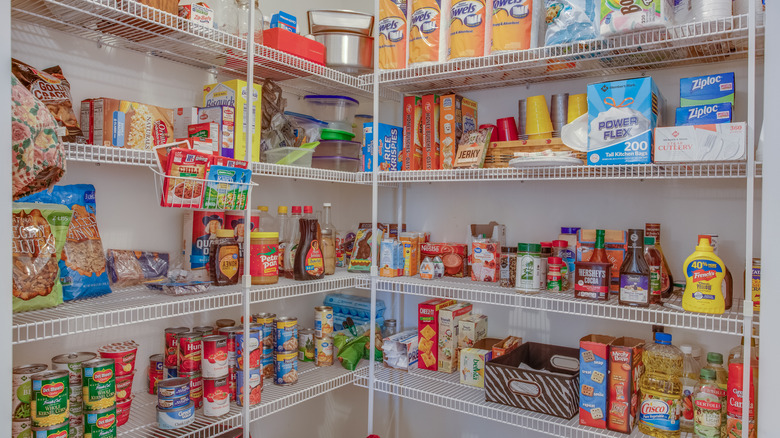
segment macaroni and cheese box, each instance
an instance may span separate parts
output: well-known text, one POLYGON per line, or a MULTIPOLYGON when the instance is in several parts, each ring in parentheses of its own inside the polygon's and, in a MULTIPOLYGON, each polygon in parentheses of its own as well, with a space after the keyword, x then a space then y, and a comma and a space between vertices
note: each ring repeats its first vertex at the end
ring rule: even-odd
MULTIPOLYGON (((627 249, 627 236, 625 231, 621 230, 606 230, 605 237, 605 249, 609 260, 612 264, 610 290, 616 294, 619 290, 619 284, 620 268, 623 262, 627 249)), ((596 234, 596 230, 592 229, 580 229, 578 233, 576 261, 589 261, 595 247, 596 234)))
POLYGON ((460 383, 472 386, 483 388, 485 383, 485 369, 486 363, 493 359, 493 354, 490 346, 501 341, 497 339, 487 338, 476 343, 473 347, 460 350, 459 365, 460 363, 460 383))
MULTIPOLYGON (((402 165, 401 158, 403 147, 402 143, 403 139, 403 128, 382 123, 378 124, 380 144, 378 162, 379 170, 384 171, 398 171, 402 170, 402 165)), ((364 143, 362 147, 363 153, 363 169, 367 172, 371 172, 373 167, 373 123, 364 123, 363 127, 364 137, 364 143)))
POLYGON ((709 124, 728 123, 732 122, 732 105, 729 103, 722 103, 720 104, 711 104, 677 108, 676 110, 675 125, 680 126, 709 124))
POLYGON ((438 370, 447 373, 451 373, 458 369, 458 337, 459 321, 471 313, 473 306, 469 303, 458 303, 451 306, 441 309, 439 313, 439 329, 438 352, 438 370))
POLYGON ((440 169, 453 169, 458 145, 463 134, 477 129, 478 125, 478 106, 476 102, 455 94, 440 96, 440 103, 439 133, 440 141, 440 169))
POLYGON ((579 412, 580 424, 598 428, 605 429, 607 422, 607 397, 609 344, 614 341, 613 337, 601 335, 588 335, 580 339, 580 352, 579 356, 580 366, 580 391, 579 412))
POLYGON ((210 122, 218 124, 218 135, 217 142, 219 150, 219 155, 228 158, 245 159, 245 156, 235 156, 235 108, 223 105, 210 107, 200 108, 198 112, 198 118, 201 123, 210 122))
POLYGON ((733 106, 735 103, 735 76, 733 72, 725 73, 680 79, 680 106, 685 107, 708 104, 729 103, 733 106))
POLYGON ((456 303, 453 299, 436 298, 418 304, 418 345, 419 357, 418 368, 436 371, 438 368, 438 336, 439 332, 438 319, 440 310, 456 303))
POLYGON ((204 89, 204 107, 227 106, 233 107, 235 111, 234 116, 235 123, 234 134, 234 153, 233 158, 246 159, 246 137, 254 132, 252 139, 251 161, 256 162, 260 160, 261 142, 260 130, 262 125, 261 99, 262 95, 262 85, 253 83, 251 99, 248 94, 246 81, 232 80, 223 83, 206 85, 204 89), (253 114, 250 118, 252 124, 247 128, 246 115, 250 100, 253 114))
POLYGON ((609 356, 608 367, 609 371, 608 390, 608 400, 607 429, 629 434, 632 430, 636 422, 639 396, 639 380, 643 372, 642 355, 645 343, 642 339, 622 337, 613 341, 609 347, 609 356))
POLYGON ((460 320, 458 331, 458 348, 471 348, 479 341, 487 337, 488 323, 488 317, 485 315, 477 314, 473 314, 460 320))
POLYGON ((151 150, 156 146, 172 142, 174 138, 173 133, 173 110, 136 102, 104 98, 92 99, 92 136, 94 144, 98 145, 119 147, 128 149, 151 150))
POLYGON ((436 170, 440 168, 439 157, 440 153, 439 124, 440 109, 439 104, 439 96, 431 94, 423 96, 421 101, 422 107, 422 150, 423 154, 422 165, 422 169, 427 170, 436 170))
POLYGON ((422 170, 422 139, 421 133, 422 111, 421 98, 417 96, 405 96, 403 100, 403 147, 401 156, 402 166, 402 170, 422 170))

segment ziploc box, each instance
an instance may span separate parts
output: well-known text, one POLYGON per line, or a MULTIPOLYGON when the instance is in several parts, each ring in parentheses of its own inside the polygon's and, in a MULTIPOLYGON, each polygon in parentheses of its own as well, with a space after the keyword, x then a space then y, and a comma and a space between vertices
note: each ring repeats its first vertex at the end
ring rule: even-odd
POLYGON ((232 106, 235 110, 234 157, 240 159, 246 159, 246 136, 254 133, 252 140, 251 161, 256 162, 260 161, 261 141, 260 133, 262 122, 261 104, 262 100, 262 86, 258 84, 253 84, 250 99, 245 80, 232 80, 216 84, 209 84, 204 87, 204 107, 223 106, 232 106), (248 129, 246 122, 246 115, 250 102, 252 110, 251 125, 248 129))
POLYGON ((711 104, 677 108, 676 110, 675 125, 677 126, 698 125, 724 123, 731 123, 732 119, 732 105, 729 103, 723 103, 719 104, 711 104))
POLYGON ((403 138, 402 161, 402 170, 406 171, 411 170, 422 170, 422 144, 421 131, 422 111, 421 98, 418 96, 405 96, 403 100, 403 138))
POLYGON ((652 78, 646 77, 618 81, 589 84, 587 88, 589 135, 587 159, 589 165, 647 164, 652 162, 653 129, 660 123, 660 112, 665 106, 664 100, 652 78))
POLYGON ((654 158, 655 163, 666 162, 702 162, 725 161, 737 161, 746 159, 746 137, 747 125, 743 122, 738 123, 729 123, 656 128, 655 133, 654 158))
POLYGON ((459 321, 471 313, 473 306, 469 303, 458 303, 439 310, 439 330, 438 353, 438 370, 442 372, 451 373, 458 369, 458 359, 459 355, 458 342, 458 337, 459 321))
POLYGON ((439 95, 424 95, 421 100, 422 110, 422 168, 425 170, 436 170, 440 168, 439 158, 440 154, 439 123, 440 110, 439 103, 439 95))
POLYGON ((609 345, 615 338, 608 336, 591 334, 580 339, 580 352, 579 356, 580 364, 580 397, 579 406, 580 410, 579 423, 582 425, 606 429, 607 417, 608 361, 609 345))
POLYGON ((478 105, 476 102, 456 94, 444 95, 440 97, 440 119, 439 123, 440 127, 439 131, 440 139, 440 169, 453 169, 458 145, 461 138, 464 133, 476 130, 478 125, 478 105))
POLYGON ((418 304, 418 343, 419 357, 418 368, 436 371, 438 368, 438 338, 439 330, 438 323, 439 311, 443 308, 447 307, 456 303, 453 299, 436 298, 418 304))
MULTIPOLYGON (((610 290, 614 293, 619 292, 619 285, 620 269, 627 251, 627 236, 625 230, 605 230, 605 249, 609 260, 612 264, 610 290)), ((595 247, 596 234, 596 230, 592 229, 579 229, 577 236, 577 250, 576 261, 589 261, 595 247)))
MULTIPOLYGON (((379 147, 380 154, 378 160, 379 170, 384 171, 400 171, 402 168, 401 158, 403 134, 403 128, 382 123, 378 124, 380 142, 379 147)), ((363 156, 363 170, 371 173, 373 166, 373 123, 364 123, 363 128, 364 135, 363 156)))
POLYGON ((206 107, 198 109, 198 118, 200 123, 209 122, 213 122, 219 125, 218 145, 219 149, 219 155, 228 158, 244 159, 246 157, 240 156, 235 156, 235 109, 230 106, 223 106, 206 107))
POLYGON ((708 104, 725 103, 735 104, 735 74, 732 72, 697 77, 683 78, 680 81, 680 107, 686 107, 708 104))
POLYGON ((609 349, 608 370, 609 368, 607 429, 628 434, 632 431, 636 421, 639 396, 639 381, 644 369, 642 359, 642 355, 645 343, 642 339, 622 337, 611 342, 609 349))

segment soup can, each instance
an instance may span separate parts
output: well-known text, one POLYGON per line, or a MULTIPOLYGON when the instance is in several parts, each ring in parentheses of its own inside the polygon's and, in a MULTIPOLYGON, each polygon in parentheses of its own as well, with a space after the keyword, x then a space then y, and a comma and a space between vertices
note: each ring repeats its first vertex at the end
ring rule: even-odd
POLYGON ((298 361, 309 362, 314 361, 315 356, 314 331, 313 329, 300 329, 298 335, 298 361))
POLYGON ((67 371, 63 370, 49 370, 31 376, 32 385, 31 410, 31 424, 34 428, 45 427, 65 423, 68 418, 69 392, 69 375, 67 371))
POLYGON ((109 358, 88 360, 82 364, 82 378, 83 398, 84 410, 96 411, 113 406, 116 400, 116 392, 115 363, 114 359, 109 358))
POLYGON ((15 367, 13 368, 12 383, 12 410, 14 419, 27 419, 28 423, 31 415, 30 411, 31 407, 30 404, 32 397, 32 383, 31 379, 32 375, 40 373, 47 370, 48 366, 45 364, 32 364, 15 367))
POLYGON ((177 368, 179 377, 183 373, 189 373, 195 371, 200 371, 201 367, 202 348, 201 336, 200 333, 194 332, 177 334, 178 350, 178 364, 177 368))
POLYGON ((157 393, 157 382, 164 379, 164 354, 156 354, 149 357, 150 363, 148 375, 148 390, 149 394, 156 395, 157 393))
POLYGON ((69 437, 69 433, 70 427, 67 419, 63 423, 54 425, 37 427, 32 427, 31 430, 32 431, 31 436, 35 438, 65 438, 69 437))
POLYGON ((180 397, 185 396, 189 397, 190 386, 188 380, 184 378, 179 377, 175 378, 162 380, 158 383, 158 397, 180 397))
POLYGON ((230 327, 226 327, 219 329, 218 333, 221 335, 226 336, 227 347, 228 357, 228 362, 229 366, 236 366, 236 333, 242 330, 240 326, 232 326, 230 327))
POLYGON ((221 416, 229 412, 230 408, 230 386, 228 376, 214 378, 203 378, 203 401, 204 415, 210 417, 216 417, 221 416))
MULTIPOLYGON (((260 368, 249 369, 249 389, 250 393, 249 400, 249 405, 252 406, 259 404, 261 401, 261 394, 263 382, 263 377, 260 368)), ((239 406, 243 406, 244 398, 244 371, 236 369, 236 395, 237 393, 236 401, 239 406)))
POLYGON ((236 325, 235 321, 231 319, 218 319, 216 322, 216 327, 217 331, 225 327, 231 327, 236 325))
POLYGON ((274 347, 275 352, 298 351, 297 317, 280 317, 275 319, 274 323, 275 327, 275 349, 274 347))
POLYGON ((297 351, 291 351, 289 352, 277 352, 274 359, 275 369, 275 376, 274 383, 277 385, 292 385, 298 381, 298 368, 297 351))
POLYGON ((334 324, 334 319, 333 308, 329 306, 320 306, 315 308, 315 337, 324 337, 329 336, 333 332, 334 324))
POLYGON ((69 353, 56 356, 52 358, 52 369, 59 370, 67 370, 69 374, 71 390, 71 398, 74 393, 80 393, 80 390, 82 382, 82 363, 96 358, 98 354, 90 352, 79 352, 77 353, 69 353))
POLYGON ((14 418, 11 425, 11 438, 30 438, 31 434, 31 425, 30 418, 14 418))
POLYGON ((129 341, 118 342, 102 346, 97 350, 101 358, 107 358, 115 360, 115 375, 120 376, 132 374, 134 370, 138 344, 131 340, 129 341))
POLYGON ((201 333, 202 337, 210 336, 216 334, 217 334, 213 326, 198 326, 192 328, 192 332, 197 332, 201 333))
POLYGON ((207 336, 202 339, 202 373, 204 378, 211 378, 222 377, 226 375, 228 371, 228 360, 227 337, 223 335, 216 335, 212 336, 207 336))
POLYGON ((190 389, 189 396, 192 403, 195 407, 195 409, 200 409, 203 405, 203 378, 201 372, 198 371, 190 373, 184 373, 180 376, 188 380, 190 389))
POLYGON ((314 340, 316 355, 315 365, 318 367, 333 365, 334 356, 333 352, 334 352, 333 337, 319 337, 314 340))
POLYGON ((243 355, 248 353, 249 364, 249 368, 258 368, 260 365, 260 360, 262 353, 260 346, 261 327, 256 327, 250 326, 250 338, 248 342, 244 342, 244 333, 243 329, 236 332, 236 368, 242 370, 244 365, 243 360, 243 355))
POLYGON ((165 338, 164 367, 173 368, 177 367, 178 361, 178 342, 177 335, 189 332, 188 327, 180 327, 176 328, 165 328, 165 338))
POLYGON ((113 406, 97 411, 85 411, 84 420, 84 435, 93 438, 113 438, 117 437, 117 423, 116 406, 113 406))
POLYGON ((187 426, 193 423, 195 419, 195 408, 191 403, 186 406, 174 409, 166 410, 157 409, 157 420, 160 429, 167 430, 179 429, 187 426))

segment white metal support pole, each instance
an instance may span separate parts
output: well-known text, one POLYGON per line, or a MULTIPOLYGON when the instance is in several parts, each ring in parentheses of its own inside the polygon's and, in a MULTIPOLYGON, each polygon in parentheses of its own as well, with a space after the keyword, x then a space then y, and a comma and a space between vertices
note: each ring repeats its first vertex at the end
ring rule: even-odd
MULTIPOLYGON (((0 236, 0 247, 6 256, 0 256, 0 278, 5 278, 6 286, 4 296, 0 304, 0 308, 5 316, 0 329, 0 351, 6 351, 0 364, 0 369, 7 370, 0 374, 0 388, 11 388, 13 357, 12 334, 12 294, 8 293, 12 288, 12 249, 12 189, 12 173, 10 156, 6 155, 7 159, 0 160, 0 174, 5 175, 0 181, 5 181, 5 183, 0 182, 0 203, 6 206, 0 217, 0 229, 5 230, 0 236)), ((5 37, 0 38, 0 56, 4 80, 4 86, 0 88, 0 102, 5 102, 6 114, 0 118, 0 132, 5 132, 7 151, 11 151, 11 116, 10 112, 11 92, 11 14, 10 1, 4 3, 4 13, 0 13, 0 28, 5 37)), ((0 435, 5 436, 11 436, 11 416, 6 414, 1 422, 0 435)), ((0 401, 0 412, 12 413, 11 397, 3 397, 0 401)))
MULTIPOLYGON (((379 51, 379 37, 374 38, 373 80, 372 95, 373 99, 372 154, 372 249, 372 257, 370 281, 370 292, 371 296, 370 307, 370 330, 369 361, 367 434, 371 435, 373 431, 374 407, 375 351, 377 283, 378 275, 378 248, 381 243, 379 239, 377 226, 378 218, 378 179, 379 133, 379 67, 378 57, 379 51)), ((379 0, 374 0, 375 23, 379 23, 379 0)))
MULTIPOLYGON (((245 113, 246 141, 245 161, 252 163, 252 148, 254 136, 261 134, 255 131, 261 128, 254 125, 255 103, 261 104, 261 99, 254 100, 254 43, 255 5, 253 0, 249 0, 249 12, 246 41, 247 50, 246 105, 245 113)), ((249 349, 249 344, 251 327, 250 314, 250 298, 251 278, 250 271, 251 201, 251 196, 248 196, 245 213, 244 242, 244 261, 243 294, 242 302, 243 306, 243 319, 244 341, 247 352, 249 349)), ((250 438, 251 415, 250 410, 250 373, 249 354, 243 354, 243 391, 244 397, 242 409, 243 438, 250 438)))

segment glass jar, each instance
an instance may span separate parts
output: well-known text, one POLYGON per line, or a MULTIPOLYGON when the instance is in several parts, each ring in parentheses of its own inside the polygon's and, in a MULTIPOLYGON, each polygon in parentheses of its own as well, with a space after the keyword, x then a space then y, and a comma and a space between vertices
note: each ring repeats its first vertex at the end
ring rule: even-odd
POLYGON ((535 294, 540 292, 540 286, 541 282, 540 277, 541 271, 540 262, 541 244, 534 244, 518 243, 516 283, 516 288, 518 292, 535 294))
POLYGON ((278 263, 279 251, 278 232, 252 232, 250 235, 250 273, 253 285, 261 285, 274 284, 278 282, 278 263))
MULTIPOLYGON (((250 0, 238 0, 237 21, 237 34, 241 39, 246 40, 249 26, 249 14, 250 0)), ((254 33, 254 42, 259 45, 263 45, 263 36, 264 24, 263 15, 259 8, 259 3, 255 0, 254 33)))
POLYGON ((224 286, 237 284, 239 279, 239 270, 241 258, 239 246, 234 237, 233 230, 220 229, 216 233, 217 238, 212 244, 210 249, 209 266, 210 279, 215 286, 224 286))

